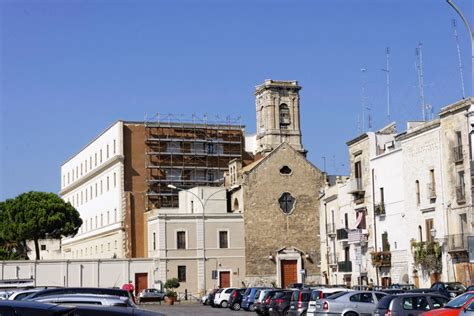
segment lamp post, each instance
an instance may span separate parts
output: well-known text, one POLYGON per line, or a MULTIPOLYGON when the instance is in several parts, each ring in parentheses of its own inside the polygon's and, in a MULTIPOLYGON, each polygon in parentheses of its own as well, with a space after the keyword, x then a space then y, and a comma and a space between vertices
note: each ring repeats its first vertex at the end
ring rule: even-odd
MULTIPOLYGON (((454 4, 453 0, 446 0, 449 5, 457 12, 467 29, 469 33, 471 42, 471 64, 473 70, 474 68, 474 34, 468 20, 467 19, 459 8, 454 4)), ((473 94, 474 92, 474 72, 472 72, 472 74, 471 81, 472 79, 471 86, 472 89, 471 94, 473 94)))
POLYGON ((203 275, 203 289, 206 293, 206 254, 205 256, 206 249, 205 226, 205 207, 208 201, 215 195, 220 192, 235 189, 239 187, 239 185, 234 185, 229 188, 226 187, 221 189, 214 192, 205 199, 203 199, 199 196, 193 192, 189 190, 177 187, 171 184, 170 183, 167 187, 175 190, 182 191, 186 192, 194 196, 198 200, 202 207, 202 232, 203 236, 202 245, 202 253, 203 275))

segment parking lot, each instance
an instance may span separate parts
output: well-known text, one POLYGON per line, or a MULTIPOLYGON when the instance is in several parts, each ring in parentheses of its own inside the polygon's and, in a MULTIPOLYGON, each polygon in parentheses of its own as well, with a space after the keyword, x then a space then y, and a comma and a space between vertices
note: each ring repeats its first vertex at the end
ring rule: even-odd
POLYGON ((140 304, 139 308, 162 313, 166 315, 186 316, 195 315, 221 315, 225 316, 229 315, 257 315, 253 312, 247 312, 242 310, 238 311, 233 311, 227 308, 213 308, 209 306, 205 306, 195 302, 182 302, 171 306, 164 303, 161 304, 157 303, 152 303, 140 304))

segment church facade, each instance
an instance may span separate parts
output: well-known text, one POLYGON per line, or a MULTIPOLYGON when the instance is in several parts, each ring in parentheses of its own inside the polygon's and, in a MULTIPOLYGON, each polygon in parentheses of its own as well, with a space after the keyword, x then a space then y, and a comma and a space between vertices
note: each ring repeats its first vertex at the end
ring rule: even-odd
POLYGON ((256 87, 256 100, 257 126, 255 161, 246 165, 239 161, 232 161, 229 165, 229 185, 240 185, 239 189, 232 191, 230 205, 242 207, 244 216, 245 260, 246 282, 253 285, 271 285, 283 287, 293 283, 319 283, 321 279, 319 266, 320 256, 319 217, 320 193, 325 183, 325 175, 305 158, 306 154, 301 140, 299 96, 300 87, 296 81, 280 81, 268 80, 256 87))

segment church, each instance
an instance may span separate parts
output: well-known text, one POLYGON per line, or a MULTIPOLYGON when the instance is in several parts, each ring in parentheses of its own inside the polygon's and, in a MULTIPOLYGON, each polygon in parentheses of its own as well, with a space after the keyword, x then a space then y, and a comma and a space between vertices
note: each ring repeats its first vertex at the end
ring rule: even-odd
POLYGON ((303 146, 300 122, 300 101, 299 92, 301 88, 296 81, 286 81, 267 80, 255 88, 257 122, 256 145, 253 153, 254 161, 245 165, 242 161, 234 160, 229 163, 229 173, 226 184, 239 187, 230 194, 230 202, 233 208, 240 208, 243 212, 245 256, 245 283, 254 285, 258 284, 285 287, 293 283, 320 283, 321 279, 319 266, 320 258, 319 215, 320 195, 325 183, 325 174, 306 159, 306 151, 303 146))

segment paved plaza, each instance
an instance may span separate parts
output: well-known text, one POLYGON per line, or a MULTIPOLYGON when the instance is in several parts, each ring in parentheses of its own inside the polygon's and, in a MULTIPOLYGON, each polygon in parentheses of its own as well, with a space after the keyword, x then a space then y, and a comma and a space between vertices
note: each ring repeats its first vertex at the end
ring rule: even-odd
POLYGON ((160 304, 158 303, 154 303, 140 304, 139 308, 157 312, 162 313, 166 315, 183 316, 200 315, 220 315, 224 316, 231 315, 255 315, 255 312, 247 312, 242 310, 238 311, 233 311, 227 308, 213 308, 209 306, 205 306, 195 302, 182 302, 171 306, 164 303, 160 304))

